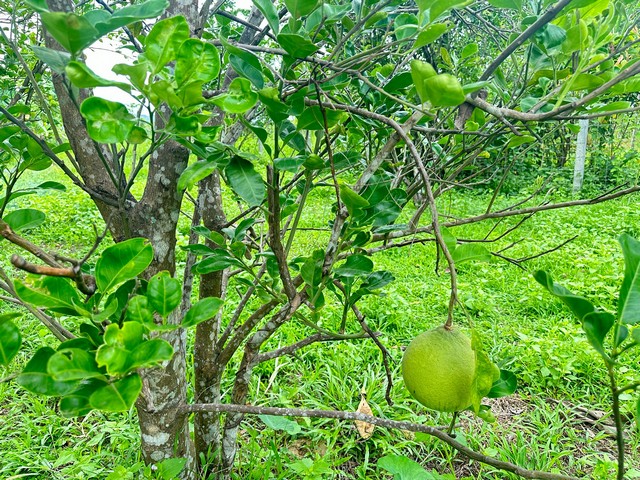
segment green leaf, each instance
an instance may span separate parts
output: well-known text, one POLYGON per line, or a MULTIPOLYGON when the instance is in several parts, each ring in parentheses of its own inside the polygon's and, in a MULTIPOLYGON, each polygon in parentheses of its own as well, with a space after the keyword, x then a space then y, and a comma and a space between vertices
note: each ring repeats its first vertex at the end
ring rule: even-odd
POLYGON ((50 67, 52 71, 61 75, 65 73, 65 68, 71 59, 72 58, 70 54, 66 52, 39 46, 30 46, 36 57, 50 67))
POLYGON ((89 397, 97 389, 108 384, 104 381, 94 378, 86 381, 82 382, 81 387, 69 395, 65 396, 61 399, 59 404, 60 412, 63 416, 68 418, 72 417, 83 416, 89 413, 93 409, 89 403, 89 397))
POLYGON ((566 54, 570 54, 581 49, 588 44, 589 36, 588 26, 585 21, 581 19, 578 24, 568 29, 566 39, 562 45, 562 51, 566 54))
POLYGON ((471 406, 474 412, 479 413, 482 399, 491 391, 494 384, 501 376, 500 369, 492 362, 484 351, 479 334, 474 330, 472 334, 471 344, 475 354, 475 372, 471 395, 472 404, 471 406))
POLYGON ((297 20, 301 17, 305 16, 312 12, 316 7, 318 3, 318 0, 285 0, 285 4, 287 9, 291 14, 293 19, 297 20))
POLYGON ((15 210, 5 215, 3 219, 11 228, 14 232, 34 228, 42 224, 46 219, 46 215, 42 212, 35 209, 26 208, 15 210))
POLYGON ((227 113, 241 114, 251 109, 257 102, 258 98, 258 94, 251 90, 251 82, 244 78, 235 78, 230 85, 227 93, 214 97, 212 101, 227 113))
POLYGON ((147 239, 140 238, 133 238, 109 247, 104 251, 96 263, 95 272, 97 286, 102 293, 106 293, 114 287, 141 274, 150 264, 153 259, 153 249, 147 239))
POLYGON ((322 109, 318 106, 312 106, 305 109, 299 117, 297 126, 298 130, 325 130, 325 115, 326 117, 326 127, 331 128, 336 125, 343 122, 348 115, 344 112, 338 111, 336 110, 324 109, 324 114, 322 109))
POLYGON ((432 43, 440 37, 449 30, 448 24, 444 23, 432 23, 419 33, 415 41, 413 48, 417 49, 432 43))
POLYGON ((46 0, 25 0, 24 3, 31 7, 34 11, 41 13, 42 12, 48 12, 49 10, 46 0))
POLYGON ((145 62, 141 63, 135 63, 134 65, 122 64, 117 64, 113 66, 112 71, 119 75, 127 76, 131 84, 140 91, 145 91, 145 84, 147 76, 149 63, 145 62))
POLYGON ((419 464, 416 462, 403 455, 387 455, 377 460, 377 466, 393 475, 394 480, 433 480, 432 476, 419 464))
POLYGON ((107 373, 110 375, 120 375, 125 373, 129 370, 130 360, 129 356, 130 352, 124 348, 116 346, 103 344, 98 349, 95 357, 98 365, 101 367, 106 367, 107 373))
POLYGON ((582 322, 583 329, 589 342, 604 359, 608 361, 609 357, 604 348, 604 341, 606 336, 613 326, 615 322, 615 318, 611 313, 599 311, 595 311, 587 314, 583 317, 582 322))
POLYGON ((220 60, 218 50, 211 44, 198 39, 191 38, 183 42, 177 52, 176 59, 175 74, 175 79, 179 87, 192 82, 199 82, 206 83, 216 78, 220 71, 220 60))
POLYGON ((373 261, 364 255, 354 254, 347 257, 346 262, 335 269, 335 274, 341 277, 353 277, 364 276, 372 272, 374 266, 373 261))
POLYGON ((177 190, 180 192, 190 188, 200 181, 212 174, 219 166, 218 162, 214 161, 210 161, 205 159, 206 160, 198 160, 187 167, 180 176, 178 181, 177 190))
POLYGON ((564 287, 554 282, 553 281, 552 277, 543 271, 538 271, 534 274, 534 278, 552 294, 556 296, 566 304, 581 322, 586 315, 595 311, 595 308, 589 301, 582 297, 575 295, 564 287))
POLYGON ((166 64, 175 60, 177 51, 182 43, 190 38, 190 31, 189 26, 186 20, 183 16, 174 16, 156 22, 146 38, 145 45, 144 56, 153 65, 152 74, 158 73, 166 64))
POLYGON ((49 360, 47 368, 50 375, 57 381, 66 381, 81 380, 94 377, 101 377, 102 375, 95 360, 94 356, 86 351, 76 348, 68 348, 61 351, 56 352, 49 360))
MULTIPOLYGON (((93 24, 102 36, 119 28, 144 19, 155 18, 162 14, 169 4, 168 0, 149 0, 143 3, 128 5, 114 11, 112 15, 101 16, 101 20, 93 24)), ((103 9, 99 11, 106 13, 103 9)))
POLYGON ((27 364, 22 372, 16 379, 17 383, 33 393, 51 396, 62 396, 73 392, 77 387, 79 383, 76 381, 55 381, 52 376, 48 373, 47 366, 49 359, 56 353, 51 347, 43 347, 38 350, 27 364))
POLYGON ((51 190, 66 191, 67 189, 65 185, 58 182, 52 181, 47 181, 40 184, 36 187, 35 186, 36 189, 51 190))
POLYGON ((222 306, 224 302, 220 298, 212 297, 208 297, 199 301, 188 310, 182 322, 182 327, 189 328, 194 326, 215 316, 222 306))
POLYGON ((252 0, 254 5, 258 8, 265 18, 274 35, 277 35, 279 32, 279 23, 280 21, 279 17, 278 12, 272 0, 252 0))
POLYGON ((317 46, 309 39, 297 34, 282 33, 277 36, 277 41, 282 48, 291 56, 297 58, 304 58, 309 56, 319 50, 319 47, 317 46))
POLYGON ((149 281, 146 294, 150 304, 161 316, 165 317, 179 305, 181 300, 181 284, 179 280, 172 278, 168 271, 163 271, 153 276, 149 281))
POLYGON ((11 320, 20 317, 21 315, 17 313, 7 313, 3 314, 0 314, 0 364, 7 366, 18 352, 21 346, 22 342, 20 331, 11 320))
POLYGON ((481 261, 490 261, 492 257, 491 253, 482 245, 475 243, 467 243, 461 245, 454 249, 451 253, 453 259, 456 264, 472 261, 478 262, 481 261))
POLYGON ((455 76, 448 74, 439 74, 425 79, 423 82, 427 98, 432 105, 436 107, 443 106, 457 106, 461 104, 465 101, 465 95, 461 85, 455 76))
POLYGON ((263 201, 266 194, 266 187, 260 174, 256 172, 252 163, 242 157, 234 156, 224 170, 227 180, 233 191, 251 206, 259 206, 263 201))
POLYGON ((514 373, 506 370, 500 369, 500 377, 493 384, 490 390, 486 396, 489 398, 498 398, 510 395, 514 393, 517 387, 517 379, 514 373))
POLYGON ((514 135, 509 141, 507 145, 507 148, 513 148, 521 145, 526 143, 530 143, 536 140, 535 137, 528 135, 524 135, 516 136, 514 135))
POLYGON ((127 411, 132 407, 140 392, 142 387, 142 382, 138 374, 132 374, 122 379, 96 390, 90 397, 90 403, 91 407, 99 410, 115 412, 127 411))
POLYGON ((148 367, 160 364, 162 362, 168 361, 172 358, 174 351, 172 346, 166 341, 160 338, 155 338, 143 342, 132 351, 130 369, 142 367, 148 367))
POLYGON ((279 97, 279 93, 277 89, 273 87, 267 87, 258 91, 259 99, 265 107, 269 116, 274 122, 279 123, 289 117, 289 106, 282 102, 279 97))
POLYGON ((411 37, 415 35, 418 30, 418 19, 415 15, 406 13, 402 13, 397 15, 393 24, 394 28, 394 34, 398 40, 403 40, 411 37))
POLYGON ((295 157, 288 157, 278 158, 274 159, 274 167, 281 171, 286 171, 292 173, 297 173, 300 168, 306 162, 307 158, 303 156, 297 156, 295 157))
POLYGON ((194 272, 201 275, 211 273, 215 271, 220 271, 232 266, 239 267, 244 267, 242 263, 227 251, 223 249, 214 249, 214 251, 201 261, 194 265, 194 272))
POLYGON ((43 24, 47 30, 58 42, 64 48, 69 52, 75 55, 96 41, 100 36, 98 30, 86 19, 73 13, 53 12, 42 12, 40 16, 43 24))
POLYGON ((625 272, 619 295, 617 316, 622 323, 634 325, 640 322, 640 242, 629 235, 625 234, 618 239, 623 252, 625 265, 625 272))
POLYGON ((80 112, 87 122, 87 129, 92 139, 102 143, 115 143, 124 142, 127 138, 131 129, 135 124, 134 117, 130 114, 125 105, 118 102, 114 102, 98 97, 89 97, 83 101, 80 108, 80 112))
POLYGON ((454 8, 461 8, 470 4, 474 1, 472 0, 436 0, 433 4, 430 9, 430 20, 433 21, 437 19, 441 15, 447 11, 454 8))
POLYGON ((477 43, 470 43, 466 45, 465 45, 460 54, 460 58, 463 59, 473 56, 478 53, 479 47, 477 43))
POLYGON ((27 280, 32 283, 28 284, 20 280, 14 281, 14 287, 19 298, 26 303, 39 307, 47 308, 53 311, 70 315, 78 315, 76 309, 76 305, 81 305, 82 301, 77 291, 68 279, 60 277, 54 277, 44 276, 36 278, 32 277, 27 280))
POLYGON ((252 53, 229 43, 223 38, 220 39, 229 54, 229 62, 233 68, 239 75, 248 79, 256 88, 261 89, 264 87, 264 79, 260 59, 252 53))
POLYGON ((583 73, 581 74, 576 74, 573 78, 568 80, 568 84, 570 85, 569 91, 592 90, 600 86, 605 83, 605 80, 602 78, 592 74, 583 73))
POLYGON ((144 327, 139 322, 131 321, 126 321, 120 326, 117 324, 109 324, 105 330, 104 337, 105 345, 121 347, 130 352, 143 342, 144 327))
POLYGON ((346 185, 340 183, 339 189, 340 193, 340 197, 342 201, 345 205, 350 215, 354 215, 360 210, 365 208, 369 206, 369 202, 346 185))
POLYGON ((116 81, 103 78, 95 74, 86 64, 75 61, 70 61, 65 68, 65 72, 72 84, 79 88, 107 87, 112 86, 117 87, 128 92, 131 90, 131 85, 116 81))
POLYGON ((183 470, 186 464, 187 460, 184 458, 167 458, 158 463, 155 464, 156 469, 155 475, 159 476, 163 480, 172 480, 178 477, 183 470))
POLYGON ((363 288, 367 288, 369 290, 374 290, 382 288, 388 284, 395 280, 395 279, 392 273, 387 271, 376 271, 367 276, 362 285, 363 288))
POLYGON ((518 10, 521 9, 522 4, 521 0, 488 0, 489 4, 497 8, 514 9, 518 10))
POLYGON ((301 426, 297 422, 290 420, 285 417, 280 416, 262 415, 258 415, 265 425, 270 428, 277 431, 284 431, 290 435, 295 435, 301 432, 302 430, 301 426))
POLYGON ((169 122, 167 126, 167 130, 174 132, 179 135, 184 136, 190 136, 195 135, 201 130, 200 118, 196 115, 185 116, 180 116, 172 112, 169 122))
POLYGON ((436 71, 431 64, 418 60, 412 60, 410 63, 411 73, 411 77, 421 102, 425 103, 429 99, 424 82, 428 79, 437 75, 436 71))
POLYGON ((146 296, 140 295, 135 295, 129 302, 126 308, 125 319, 129 321, 135 321, 144 324, 152 322, 154 321, 153 313, 149 305, 149 302, 146 296))

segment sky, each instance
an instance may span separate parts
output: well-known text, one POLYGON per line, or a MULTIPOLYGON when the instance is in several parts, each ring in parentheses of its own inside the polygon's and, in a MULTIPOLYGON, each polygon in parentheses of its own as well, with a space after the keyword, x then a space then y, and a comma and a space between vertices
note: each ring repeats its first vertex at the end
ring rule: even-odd
MULTIPOLYGON (((135 54, 128 50, 122 49, 118 49, 117 43, 107 39, 102 39, 91 47, 85 50, 87 66, 98 75, 104 78, 112 80, 117 80, 128 83, 127 78, 122 76, 117 75, 111 71, 114 65, 118 63, 129 63, 133 62, 135 58, 135 54)), ((115 87, 97 87, 94 92, 96 96, 126 104, 130 104, 135 103, 135 99, 127 93, 115 87)), ((241 8, 249 8, 252 4, 252 0, 235 0, 235 4, 241 8)))

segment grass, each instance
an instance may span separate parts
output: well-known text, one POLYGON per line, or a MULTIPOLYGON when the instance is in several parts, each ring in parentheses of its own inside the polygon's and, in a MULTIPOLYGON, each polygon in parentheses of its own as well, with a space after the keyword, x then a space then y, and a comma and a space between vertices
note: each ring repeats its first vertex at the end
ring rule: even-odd
MULTIPOLYGON (((515 395, 492 404, 498 421, 491 424, 463 415, 457 439, 482 452, 533 469, 563 472, 605 480, 613 477, 614 441, 605 428, 608 417, 594 423, 583 410, 608 412, 610 404, 604 368, 571 315, 535 282, 530 273, 543 268, 559 282, 613 312, 624 263, 615 238, 626 232, 636 234, 638 198, 627 198, 604 204, 543 213, 528 220, 509 238, 496 243, 494 250, 520 239, 510 254, 515 257, 544 251, 577 234, 578 238, 563 248, 525 264, 526 271, 501 260, 460 266, 459 293, 467 315, 459 311, 456 321, 465 329, 475 327, 494 361, 518 375, 519 387, 515 395)), ((397 279, 379 296, 364 299, 361 309, 392 355, 393 365, 393 407, 384 401, 385 377, 379 350, 368 340, 313 345, 289 357, 257 366, 254 377, 252 403, 274 406, 356 410, 363 387, 375 416, 439 425, 449 424, 449 416, 424 410, 403 388, 399 367, 403 349, 416 334, 445 322, 449 288, 448 274, 434 272, 435 246, 417 245, 376 256, 376 268, 391 271, 397 279)), ((303 430, 294 435, 266 428, 259 419, 247 416, 240 433, 242 445, 235 474, 238 479, 336 478, 340 479, 391 478, 376 465, 379 458, 390 454, 405 455, 442 474, 455 473, 459 478, 508 479, 514 477, 456 456, 449 447, 427 437, 377 428, 370 439, 362 441, 352 423, 317 419, 296 419, 303 430)), ((80 420, 58 417, 53 400, 31 395, 12 382, 0 383, 0 412, 7 421, 0 423, 0 478, 77 479, 104 478, 117 469, 119 478, 136 478, 140 469, 135 415, 106 415, 95 412, 80 420)), ((92 223, 101 224, 98 215, 82 194, 72 189, 63 198, 58 194, 25 198, 30 205, 48 211, 48 225, 30 232, 34 241, 71 255, 86 251, 92 243, 92 223)), ((43 344, 56 343, 33 318, 23 321, 24 348, 10 368, 0 372, 2 377, 19 371, 34 350, 43 344)), ((640 458, 637 431, 630 423, 627 430, 629 478, 640 478, 640 458)), ((487 197, 468 194, 448 199, 458 212, 474 213, 487 197)), ((308 329, 292 321, 271 343, 271 349, 299 338, 308 329)), ((458 238, 479 237, 488 231, 490 225, 473 225, 452 230, 458 238)), ((301 239, 301 252, 321 245, 321 233, 309 232, 301 239)), ((338 308, 327 306, 322 318, 326 325, 338 320, 338 308)), ((623 400, 623 411, 629 415, 634 411, 636 398, 623 400)), ((626 366, 629 378, 638 372, 637 359, 626 366)), ((0 260, 4 266, 12 249, 2 248, 0 260)), ((330 215, 329 208, 313 210, 315 216, 330 215)), ((516 220, 507 220, 497 230, 509 228, 516 220)), ((324 194, 319 192, 311 201, 320 202, 324 194)), ((189 232, 186 218, 180 234, 189 232)), ((360 329, 351 318, 351 331, 360 329)))

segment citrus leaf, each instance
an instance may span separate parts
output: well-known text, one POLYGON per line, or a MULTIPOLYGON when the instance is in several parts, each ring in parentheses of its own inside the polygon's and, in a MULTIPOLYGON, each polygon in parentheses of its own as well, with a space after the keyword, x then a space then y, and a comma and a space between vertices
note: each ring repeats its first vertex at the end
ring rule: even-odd
POLYGON ((57 381, 48 373, 47 366, 49 359, 56 353, 51 347, 43 347, 38 350, 27 364, 22 372, 16 379, 17 383, 33 393, 51 396, 62 396, 73 392, 80 383, 76 381, 57 381))
POLYGON ((279 33, 279 16, 275 6, 272 0, 252 0, 254 5, 261 11, 273 33, 276 35, 279 33))
POLYGON ((9 225, 14 232, 34 228, 42 224, 46 219, 46 215, 39 210, 27 208, 23 208, 11 212, 4 216, 3 220, 9 225))
POLYGON ((222 306, 224 302, 220 298, 212 297, 208 297, 199 301, 190 308, 186 314, 182 322, 182 327, 187 328, 192 327, 215 316, 222 306))
POLYGON ((565 303, 579 320, 583 320, 584 316, 595 311, 595 308, 589 301, 582 297, 575 295, 564 287, 554 282, 551 276, 543 271, 538 271, 534 274, 534 278, 552 294, 556 296, 565 303))
POLYGON ((115 412, 127 411, 132 407, 140 392, 142 387, 142 383, 138 374, 136 373, 98 389, 91 395, 89 400, 91 407, 99 410, 115 412))
POLYGON ((353 277, 364 276, 372 272, 374 266, 373 261, 364 255, 354 254, 347 257, 346 262, 335 269, 335 274, 341 277, 353 277))
POLYGON ((69 315, 78 315, 76 305, 81 305, 82 301, 77 291, 68 279, 60 277, 41 277, 33 280, 31 284, 27 284, 20 280, 15 280, 14 285, 15 289, 18 296, 21 300, 34 306, 46 308, 59 313, 63 313, 69 315))
POLYGON ((40 17, 43 24, 49 33, 57 40, 59 44, 69 52, 75 54, 94 43, 100 36, 98 30, 85 18, 72 13, 56 12, 41 12, 40 17))
POLYGON ((49 360, 47 367, 49 373, 55 381, 64 381, 83 380, 89 378, 102 376, 102 372, 100 372, 93 355, 83 350, 76 348, 65 348, 64 350, 56 352, 49 360))
POLYGON ((403 455, 387 455, 377 460, 377 466, 382 469, 392 474, 395 480, 433 480, 432 476, 419 464, 416 462, 403 455))
POLYGON ((500 369, 500 378, 495 381, 492 386, 490 391, 486 396, 489 398, 498 398, 510 395, 514 393, 517 387, 517 380, 516 376, 511 372, 506 370, 500 369))
POLYGON ((223 249, 215 249, 212 253, 198 263, 194 265, 194 272, 201 275, 225 269, 232 266, 240 267, 244 267, 242 263, 227 251, 223 249))
POLYGON ((86 64, 75 61, 70 61, 65 68, 65 72, 72 84, 79 88, 107 87, 114 86, 126 91, 131 91, 131 85, 116 81, 103 78, 94 73, 86 64))
POLYGON ((472 261, 490 261, 492 256, 490 252, 482 245, 474 243, 467 243, 456 247, 453 251, 450 250, 453 259, 456 264, 472 261))
POLYGON ((4 314, 0 314, 0 364, 7 366, 19 351, 22 343, 22 339, 20 331, 11 320, 22 316, 18 313, 6 313, 4 314))
POLYGON ((144 56, 153 66, 153 74, 157 73, 168 63, 176 59, 176 53, 180 47, 180 45, 190 37, 190 31, 189 26, 186 20, 183 16, 176 16, 161 20, 155 23, 145 40, 145 51, 144 56))
POLYGON ((150 304, 161 316, 165 317, 179 305, 181 300, 181 284, 179 280, 172 278, 168 272, 164 271, 153 276, 149 281, 146 294, 150 304))
POLYGON ((187 167, 180 176, 177 187, 179 192, 190 188, 197 183, 211 174, 217 169, 219 165, 216 161, 203 160, 199 160, 187 167))
POLYGON ((219 52, 212 44, 193 38, 183 41, 176 54, 175 79, 179 87, 192 82, 200 82, 205 83, 210 81, 218 76, 220 69, 220 63, 219 52))
POLYGON ((637 324, 640 320, 640 242, 629 235, 625 234, 618 239, 623 251, 625 266, 625 271, 623 281, 620 289, 617 314, 620 321, 625 324, 637 324))
POLYGON ((150 264, 153 259, 153 249, 147 239, 140 238, 133 238, 109 247, 104 251, 96 263, 95 272, 97 286, 101 292, 106 293, 114 287, 126 281, 134 278, 145 270, 150 264))
POLYGON ((274 430, 280 431, 284 431, 291 435, 295 435, 301 432, 302 430, 301 426, 297 422, 293 421, 281 416, 261 415, 257 416, 264 422, 266 426, 274 430))
POLYGON ((85 119, 87 124, 87 130, 92 139, 102 143, 115 143, 124 142, 127 138, 131 129, 135 124, 134 118, 123 103, 110 101, 99 97, 89 97, 83 101, 80 108, 80 112, 85 119))
POLYGON ((317 46, 309 39, 297 34, 286 33, 277 34, 277 41, 284 50, 293 57, 298 58, 304 58, 309 56, 319 50, 319 47, 317 46))
POLYGON ((227 180, 233 191, 251 206, 257 206, 262 203, 266 195, 266 187, 260 174, 256 172, 252 163, 242 157, 234 156, 224 170, 227 180))
POLYGON ((604 348, 604 341, 607 334, 611 329, 615 322, 615 318, 611 313, 600 311, 594 311, 585 315, 582 320, 582 326, 587 338, 589 342, 605 360, 609 360, 609 357, 604 348))

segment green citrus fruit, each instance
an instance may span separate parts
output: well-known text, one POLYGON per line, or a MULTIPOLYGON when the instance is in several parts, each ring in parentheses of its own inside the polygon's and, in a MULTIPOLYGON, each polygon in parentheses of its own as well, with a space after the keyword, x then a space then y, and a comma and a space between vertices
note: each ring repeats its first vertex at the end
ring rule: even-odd
POLYGON ((402 372, 405 384, 412 396, 426 407, 431 409, 448 412, 455 412, 464 410, 471 406, 476 366, 476 357, 469 338, 465 334, 454 328, 449 330, 441 326, 423 333, 414 338, 405 351, 402 362, 402 372))

